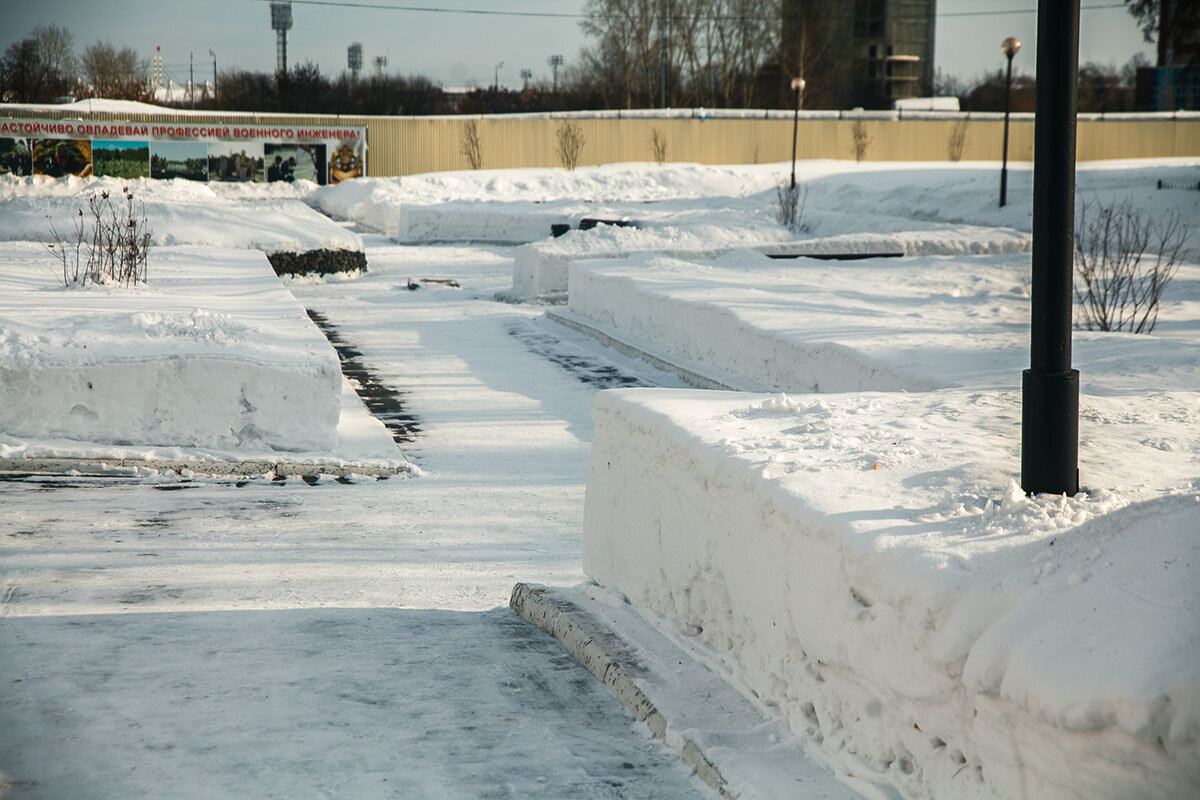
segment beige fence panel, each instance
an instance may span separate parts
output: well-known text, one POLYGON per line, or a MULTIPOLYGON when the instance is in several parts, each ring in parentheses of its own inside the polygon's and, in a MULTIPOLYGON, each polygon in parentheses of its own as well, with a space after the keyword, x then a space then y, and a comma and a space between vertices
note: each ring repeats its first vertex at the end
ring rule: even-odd
MULTIPOLYGON (((565 124, 578 125, 583 137, 580 165, 653 161, 652 135, 657 130, 667 143, 667 161, 709 164, 768 163, 790 160, 793 119, 782 112, 745 112, 749 116, 672 117, 592 115, 506 115, 475 117, 386 117, 229 113, 81 113, 40 108, 0 107, 0 116, 55 118, 83 117, 100 120, 128 120, 132 122, 314 125, 367 127, 367 169, 370 176, 390 176, 470 168, 461 148, 466 125, 473 119, 478 127, 484 169, 560 166, 556 133, 565 124)), ((859 114, 834 112, 800 118, 797 136, 798 159, 853 159, 852 130, 860 119, 869 138, 864 161, 949 161, 949 139, 960 120, 967 121, 962 160, 1000 160, 1004 118, 999 114, 898 117, 893 112, 859 114)), ((1175 116, 1162 115, 1109 115, 1079 118, 1077 158, 1082 161, 1124 158, 1200 156, 1200 113, 1175 116)), ((1032 161, 1034 121, 1031 114, 1013 115, 1010 124, 1009 161, 1032 161)))

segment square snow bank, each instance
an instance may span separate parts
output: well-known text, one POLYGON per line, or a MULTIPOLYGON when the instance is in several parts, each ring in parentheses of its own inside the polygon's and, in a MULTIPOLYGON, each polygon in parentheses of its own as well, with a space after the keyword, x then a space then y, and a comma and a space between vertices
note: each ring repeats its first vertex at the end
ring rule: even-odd
POLYGON ((690 390, 611 390, 598 393, 584 516, 583 569, 590 578, 703 638, 756 698, 783 711, 793 728, 843 771, 898 787, 902 796, 948 798, 1106 798, 1198 796, 1200 783, 1200 499, 1189 424, 1200 411, 1195 392, 1087 398, 1080 457, 1086 485, 1140 488, 1027 499, 1011 480, 1019 458, 1019 400, 1016 392, 937 392, 780 397, 690 390))
POLYGON ((63 438, 91 442, 215 448, 228 450, 331 451, 337 446, 341 377, 337 355, 277 278, 262 252, 205 247, 161 247, 151 250, 148 285, 127 289, 115 287, 63 289, 51 257, 40 243, 11 243, 0 260, 0 431, 21 438, 63 438))

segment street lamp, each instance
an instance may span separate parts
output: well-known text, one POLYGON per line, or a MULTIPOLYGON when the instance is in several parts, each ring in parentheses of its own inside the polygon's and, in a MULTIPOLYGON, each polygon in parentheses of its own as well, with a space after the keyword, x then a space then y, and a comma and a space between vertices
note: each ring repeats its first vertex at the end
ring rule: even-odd
POLYGON ((217 89, 217 59, 214 51, 210 49, 209 53, 213 61, 213 94, 215 99, 217 89))
POLYGON ((794 116, 792 152, 792 163, 790 187, 793 191, 796 186, 795 171, 795 167, 797 147, 798 115, 801 106, 801 102, 802 93, 806 85, 806 81, 802 78, 798 77, 791 80, 791 88, 795 91, 796 97, 794 116))
POLYGON ((1021 488, 1028 494, 1045 493, 1075 495, 1079 487, 1078 448, 1079 372, 1071 367, 1074 242, 1074 216, 1078 50, 1080 0, 1039 0, 1037 21, 1036 96, 1031 270, 1031 366, 1022 374, 1021 488))
POLYGON ((1012 64, 1013 58, 1021 47, 1021 43, 1014 37, 1008 37, 1002 43, 1001 49, 1007 58, 1006 93, 1003 140, 1002 164, 999 206, 1003 208, 1006 204, 1007 172, 1007 157, 1009 133, 1009 118, 1011 98, 1012 64))
POLYGON ((497 92, 499 90, 498 79, 499 69, 504 66, 504 61, 496 63, 495 68, 494 88, 497 92))

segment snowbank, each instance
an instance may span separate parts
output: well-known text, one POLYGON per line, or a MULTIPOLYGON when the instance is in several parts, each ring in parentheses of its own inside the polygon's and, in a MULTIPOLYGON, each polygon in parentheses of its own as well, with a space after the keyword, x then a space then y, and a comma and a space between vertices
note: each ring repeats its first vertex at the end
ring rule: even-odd
MULTIPOLYGON (((568 314, 618 340, 665 357, 722 384, 752 390, 837 392, 859 389, 922 391, 941 386, 1004 387, 1013 385, 1028 364, 1028 256, 1022 254, 990 256, 938 256, 855 261, 777 260, 743 249, 710 261, 691 261, 651 255, 571 263, 568 314)), ((1144 391, 1146 387, 1196 390, 1200 355, 1200 266, 1186 262, 1165 292, 1159 327, 1153 336, 1076 331, 1074 351, 1089 391, 1144 391)))
POLYGON ((151 251, 149 285, 130 289, 99 287, 82 290, 63 289, 51 255, 38 243, 10 243, 0 261, 0 432, 12 437, 239 450, 330 451, 336 447, 342 377, 336 355, 276 276, 262 254, 208 247, 162 247, 151 251))
POLYGON ((1011 481, 1018 461, 1018 393, 965 391, 777 397, 691 391, 615 390, 598 394, 585 509, 583 566, 589 577, 700 636, 726 658, 733 680, 785 714, 792 727, 841 770, 897 787, 905 797, 984 798, 1106 798, 1195 796, 1200 790, 1200 598, 1200 501, 1194 451, 1200 400, 1194 391, 1085 399, 1081 447, 1084 486, 1128 487, 1028 500, 1011 481))
POLYGON ((206 184, 179 179, 122 181, 109 178, 16 178, 5 176, 0 185, 0 240, 52 242, 51 223, 65 239, 72 236, 74 221, 81 209, 88 220, 88 199, 105 191, 121 203, 123 186, 133 191, 135 211, 144 207, 147 223, 158 245, 205 244, 221 247, 263 250, 267 253, 301 253, 316 250, 342 250, 363 252, 362 238, 280 190, 264 189, 256 194, 248 189, 238 193, 221 184, 215 191, 206 184))

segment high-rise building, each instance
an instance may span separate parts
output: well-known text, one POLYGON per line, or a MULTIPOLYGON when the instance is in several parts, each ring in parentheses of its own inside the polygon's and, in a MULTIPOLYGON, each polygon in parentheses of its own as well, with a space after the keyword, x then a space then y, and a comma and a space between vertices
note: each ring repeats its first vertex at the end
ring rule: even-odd
POLYGON ((932 95, 934 71, 934 37, 936 21, 936 0, 783 0, 781 68, 785 88, 795 76, 805 78, 805 107, 846 108, 890 108, 896 99, 932 95))

